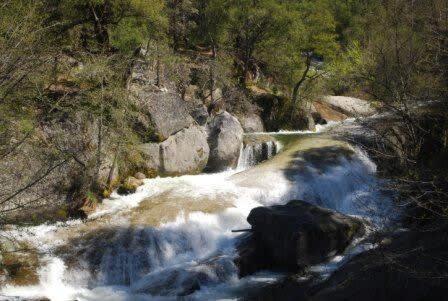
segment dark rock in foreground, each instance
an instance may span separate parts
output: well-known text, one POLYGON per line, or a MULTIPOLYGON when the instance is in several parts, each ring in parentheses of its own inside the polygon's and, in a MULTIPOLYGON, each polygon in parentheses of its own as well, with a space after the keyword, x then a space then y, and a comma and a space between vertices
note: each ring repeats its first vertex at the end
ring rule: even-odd
POLYGON ((257 300, 261 301, 282 300, 325 301, 356 301, 360 300, 367 301, 400 300, 414 301, 429 300, 446 300, 446 295, 448 291, 448 278, 446 272, 448 268, 448 242, 447 227, 434 226, 425 231, 411 231, 388 235, 383 239, 378 248, 361 253, 353 258, 323 282, 317 283, 311 279, 306 281, 298 281, 292 277, 283 280, 277 283, 261 288, 257 293, 250 293, 242 300, 257 300))
POLYGON ((364 233, 364 227, 361 221, 351 217, 302 201, 294 200, 285 205, 280 205, 268 207, 259 207, 252 210, 248 217, 248 221, 252 226, 252 235, 244 239, 238 246, 239 256, 235 261, 242 277, 263 269, 277 269, 293 271, 298 271, 307 266, 323 262, 337 254, 342 253, 354 238, 364 233))

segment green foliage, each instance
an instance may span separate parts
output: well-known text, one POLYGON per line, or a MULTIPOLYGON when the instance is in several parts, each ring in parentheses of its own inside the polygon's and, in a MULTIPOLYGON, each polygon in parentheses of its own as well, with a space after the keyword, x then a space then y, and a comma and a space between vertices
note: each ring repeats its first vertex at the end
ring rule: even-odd
POLYGON ((359 78, 364 67, 363 62, 364 64, 363 51, 358 41, 355 41, 350 44, 345 51, 341 51, 325 68, 328 73, 325 83, 326 88, 329 93, 336 95, 342 95, 350 91, 354 91, 362 82, 359 78))
POLYGON ((112 45, 123 51, 128 51, 135 46, 139 46, 141 42, 147 38, 149 32, 153 33, 163 28, 166 24, 166 20, 162 12, 165 3, 161 0, 59 0, 46 0, 47 4, 52 12, 51 19, 61 25, 56 27, 56 34, 60 34, 59 31, 69 31, 74 37, 71 42, 69 41, 70 46, 79 47, 95 51, 108 49, 112 45))
POLYGON ((148 31, 145 25, 140 23, 135 19, 128 18, 120 21, 111 31, 111 42, 112 46, 118 49, 122 52, 127 53, 131 53, 140 46, 144 44, 148 38, 148 31))

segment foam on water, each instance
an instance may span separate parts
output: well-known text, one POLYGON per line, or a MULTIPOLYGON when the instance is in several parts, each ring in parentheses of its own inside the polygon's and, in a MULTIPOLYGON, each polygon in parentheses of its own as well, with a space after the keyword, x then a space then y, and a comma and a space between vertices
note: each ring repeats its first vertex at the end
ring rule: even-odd
MULTIPOLYGON (((234 246, 236 235, 229 230, 247 228, 247 216, 254 207, 288 202, 291 199, 301 199, 348 214, 356 215, 370 220, 380 226, 384 221, 386 211, 390 216, 390 200, 375 188, 381 184, 375 176, 376 167, 363 152, 356 150, 354 156, 339 158, 338 164, 324 169, 308 164, 306 169, 289 176, 279 169, 253 180, 257 185, 241 185, 234 178, 239 171, 228 171, 216 174, 149 179, 133 195, 123 196, 113 195, 111 199, 105 200, 101 208, 88 218, 101 222, 101 218, 120 212, 123 219, 115 219, 102 226, 117 227, 109 241, 94 240, 85 245, 85 250, 77 255, 78 265, 67 267, 62 259, 52 252, 56 247, 65 244, 54 236, 61 227, 71 227, 76 230, 78 221, 65 226, 61 224, 30 228, 26 238, 47 254, 39 273, 40 284, 26 287, 8 286, 0 289, 0 295, 10 300, 14 297, 46 297, 56 301, 63 300, 172 300, 198 286, 202 288, 191 295, 192 300, 220 300, 236 298, 245 288, 260 282, 268 283, 278 278, 276 274, 259 274, 239 279, 233 261, 235 254, 234 246), (201 202, 202 198, 225 200, 231 203, 228 208, 217 213, 191 212, 180 212, 176 219, 161 223, 157 228, 141 225, 129 225, 124 212, 130 212, 148 197, 155 198, 162 195, 174 198, 189 198, 201 202), (99 259, 92 268, 90 257, 96 252, 99 259)), ((341 256, 332 260, 336 263, 343 261, 341 256)))

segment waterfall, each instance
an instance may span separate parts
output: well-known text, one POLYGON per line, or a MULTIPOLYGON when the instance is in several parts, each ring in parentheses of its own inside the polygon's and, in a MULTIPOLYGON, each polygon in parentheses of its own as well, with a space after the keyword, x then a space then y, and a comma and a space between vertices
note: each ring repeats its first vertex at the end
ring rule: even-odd
POLYGON ((242 144, 240 151, 240 154, 237 166, 237 170, 243 170, 256 165, 257 164, 272 158, 272 157, 278 153, 280 147, 278 142, 274 141, 266 141, 266 142, 242 144))
MULTIPOLYGON (((375 176, 375 166, 365 154, 358 150, 342 153, 340 149, 325 146, 320 152, 313 152, 308 158, 313 161, 317 155, 325 163, 307 161, 307 156, 298 157, 293 163, 301 165, 290 172, 283 163, 291 160, 277 160, 276 164, 257 166, 244 171, 234 170, 221 173, 165 178, 147 179, 134 195, 122 196, 115 195, 110 199, 104 201, 98 213, 92 216, 84 223, 63 224, 35 227, 21 233, 40 250, 50 254, 42 260, 38 284, 24 287, 7 285, 0 288, 0 300, 21 300, 48 297, 53 301, 77 300, 81 301, 112 300, 175 300, 180 296, 189 295, 189 300, 237 299, 241 291, 278 278, 275 273, 255 275, 239 279, 233 261, 235 254, 234 246, 236 235, 229 230, 248 228, 247 216, 254 207, 285 203, 292 199, 301 199, 348 214, 356 215, 374 221, 383 219, 383 213, 391 214, 391 199, 376 188, 382 185, 375 176), (158 222, 154 224, 146 220, 156 218, 158 222), (164 218, 173 214, 175 218, 164 218)), ((279 147, 274 141, 243 146, 238 167, 248 167, 278 154, 279 147)), ((286 150, 277 156, 291 156, 286 150)))

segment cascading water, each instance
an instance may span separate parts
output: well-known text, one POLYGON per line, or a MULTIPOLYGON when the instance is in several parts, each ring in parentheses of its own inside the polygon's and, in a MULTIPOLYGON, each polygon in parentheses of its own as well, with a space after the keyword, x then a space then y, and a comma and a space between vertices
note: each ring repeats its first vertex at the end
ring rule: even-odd
MULTIPOLYGON (((22 229, 11 229, 9 235, 20 233, 47 256, 42 258, 38 285, 23 287, 8 285, 0 289, 0 295, 6 300, 25 298, 46 297, 56 301, 77 300, 172 300, 182 295, 189 295, 190 300, 218 300, 238 297, 244 289, 259 282, 273 281, 275 274, 259 274, 241 279, 237 278, 237 270, 233 262, 235 255, 234 243, 237 236, 229 230, 249 227, 245 218, 253 207, 284 203, 292 199, 301 199, 345 213, 360 216, 379 226, 385 224, 385 215, 390 216, 391 206, 390 198, 377 189, 381 184, 375 176, 375 165, 360 151, 334 142, 310 138, 309 142, 299 147, 287 149, 271 160, 245 171, 237 170, 216 174, 150 179, 135 194, 127 196, 115 195, 84 223, 78 221, 65 224, 29 228, 25 235, 22 229)), ((260 150, 252 147, 243 149, 240 167, 251 165, 260 150)), ((271 158, 277 148, 272 144, 260 149, 271 158)))
POLYGON ((237 168, 239 170, 243 170, 248 168, 254 166, 259 163, 270 159, 277 154, 280 149, 280 144, 276 141, 271 140, 266 142, 246 144, 242 144, 240 152, 240 156, 238 161, 237 168))

